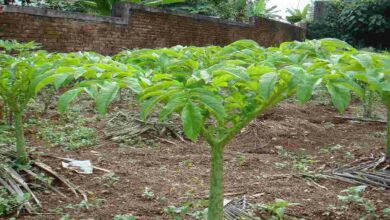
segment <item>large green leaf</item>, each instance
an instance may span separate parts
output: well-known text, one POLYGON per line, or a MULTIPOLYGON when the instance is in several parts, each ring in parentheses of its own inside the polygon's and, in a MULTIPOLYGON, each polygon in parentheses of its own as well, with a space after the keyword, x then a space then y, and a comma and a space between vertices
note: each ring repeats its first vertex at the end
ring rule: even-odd
POLYGON ((203 94, 198 93, 194 98, 198 100, 201 103, 206 106, 206 108, 212 112, 219 121, 223 121, 226 116, 225 110, 221 99, 214 96, 203 94))
POLYGON ((372 57, 368 54, 355 54, 357 55, 353 55, 352 58, 354 58, 363 68, 368 69, 372 67, 373 63, 372 57))
POLYGON ((297 98, 300 103, 304 103, 308 101, 311 97, 316 86, 322 80, 317 77, 306 77, 298 86, 297 94, 297 98))
POLYGON ((169 100, 169 101, 161 110, 159 116, 160 120, 164 121, 165 120, 166 120, 168 116, 172 114, 174 112, 178 111, 185 106, 188 100, 185 96, 185 94, 183 93, 178 95, 177 95, 169 100))
POLYGON ((202 118, 201 109, 193 103, 189 101, 183 109, 181 116, 182 121, 184 128, 184 132, 186 136, 190 139, 194 141, 197 140, 198 137, 200 133, 202 124, 202 118))
POLYGON ((146 120, 147 116, 149 115, 151 111, 159 102, 164 100, 165 99, 178 92, 178 90, 170 90, 172 91, 168 91, 163 94, 159 96, 155 96, 143 102, 141 106, 140 116, 142 120, 146 120))
POLYGON ((260 81, 260 95, 265 99, 269 98, 270 94, 271 95, 278 80, 278 74, 276 73, 265 73, 267 74, 262 75, 260 81))
POLYGON ((332 83, 328 83, 326 86, 331 96, 332 101, 337 110, 341 112, 344 112, 350 102, 351 97, 349 89, 346 88, 338 85, 333 85, 332 83))
POLYGON ((96 98, 96 105, 97 109, 100 114, 105 114, 107 113, 108 105, 113 101, 117 94, 119 90, 119 87, 117 83, 115 82, 105 82, 101 87, 98 95, 96 98))
POLYGON ((58 103, 58 110, 62 113, 66 111, 70 103, 79 95, 82 90, 83 92, 83 88, 74 88, 76 89, 69 90, 61 95, 59 98, 58 103))

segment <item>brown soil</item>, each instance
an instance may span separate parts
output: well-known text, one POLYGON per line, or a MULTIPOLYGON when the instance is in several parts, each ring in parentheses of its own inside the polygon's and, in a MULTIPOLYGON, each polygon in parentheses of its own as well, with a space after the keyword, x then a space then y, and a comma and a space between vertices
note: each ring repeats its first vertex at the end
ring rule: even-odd
MULTIPOLYGON (((243 130, 225 151, 225 192, 231 194, 238 193, 237 198, 246 194, 252 203, 268 203, 280 198, 300 205, 287 208, 286 215, 308 219, 359 219, 365 211, 355 205, 343 212, 327 212, 330 205, 340 205, 337 195, 352 185, 331 179, 320 179, 315 183, 299 176, 283 175, 302 172, 297 167, 306 168, 310 171, 320 171, 338 167, 363 158, 373 156, 378 157, 384 146, 384 137, 379 135, 385 128, 385 124, 348 121, 335 118, 337 114, 332 107, 309 104, 302 106, 286 102, 270 111, 243 130), (299 158, 309 158, 307 163, 299 162, 299 158), (348 151, 354 156, 347 155, 348 151)), ((57 208, 63 208, 65 212, 75 219, 110 219, 119 214, 132 214, 142 219, 170 219, 162 210, 169 205, 179 205, 197 198, 206 198, 209 178, 209 150, 206 144, 200 142, 195 144, 184 143, 178 140, 170 139, 175 145, 163 142, 156 148, 125 148, 103 139, 100 147, 93 147, 72 152, 54 148, 39 148, 38 151, 57 156, 91 160, 94 165, 113 171, 120 179, 116 181, 109 178, 102 179, 104 172, 95 170, 93 175, 81 175, 62 169, 59 160, 47 157, 40 158, 87 192, 91 203, 97 199, 105 199, 99 207, 84 209, 74 209, 64 208, 69 204, 78 204, 82 200, 76 198, 64 199, 50 192, 38 194, 45 208, 42 215, 26 215, 21 219, 59 219, 63 214, 48 214, 57 208), (155 193, 155 198, 149 200, 142 196, 145 187, 149 187, 155 193)), ((371 187, 366 189, 364 196, 374 202, 379 210, 390 206, 390 197, 387 191, 371 187)), ((97 127, 102 128, 105 123, 100 123, 97 127)))

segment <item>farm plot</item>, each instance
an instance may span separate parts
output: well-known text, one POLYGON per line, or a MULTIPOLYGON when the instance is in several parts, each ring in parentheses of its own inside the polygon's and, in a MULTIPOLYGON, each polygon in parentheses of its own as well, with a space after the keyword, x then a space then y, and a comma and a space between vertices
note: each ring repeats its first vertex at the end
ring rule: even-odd
MULTIPOLYGON (((235 199, 246 195, 251 204, 270 204, 276 199, 282 199, 297 205, 286 208, 285 218, 326 219, 357 219, 366 214, 364 207, 354 202, 345 204, 337 197, 346 194, 342 191, 354 185, 335 180, 309 177, 315 173, 371 157, 380 155, 384 142, 384 124, 342 120, 338 119, 332 106, 312 102, 304 106, 293 103, 285 102, 252 123, 229 145, 225 154, 225 190, 226 198, 235 199)), ((39 147, 36 151, 42 154, 39 158, 53 167, 81 188, 88 191, 90 207, 81 204, 79 199, 63 199, 52 193, 38 192, 45 208, 42 212, 50 215, 25 216, 21 219, 56 219, 68 215, 76 219, 112 219, 117 215, 131 214, 142 219, 172 219, 164 210, 170 206, 182 207, 192 203, 194 207, 188 213, 205 209, 204 201, 208 195, 210 157, 209 147, 201 142, 193 143, 183 143, 180 139, 164 136, 164 140, 150 138, 154 131, 143 134, 144 145, 120 143, 109 139, 103 134, 111 117, 117 117, 114 110, 105 120, 91 123, 87 126, 99 131, 100 144, 72 151, 66 151, 57 147, 39 147), (94 165, 113 171, 112 175, 97 170, 91 175, 76 174, 61 167, 60 160, 43 155, 47 155, 91 160, 94 165), (147 197, 146 187, 153 196, 147 197)), ((367 188, 362 196, 374 204, 376 208, 375 213, 385 218, 382 211, 386 209, 390 201, 386 191, 379 188, 367 188)), ((35 146, 48 146, 31 133, 28 138, 35 146)), ((183 219, 196 219, 187 215, 183 219)), ((354 113, 352 106, 347 113, 354 113)), ((56 116, 52 122, 57 122, 56 116)), ((266 218, 266 213, 261 214, 266 218)))
MULTIPOLYGON (((341 204, 327 205, 321 216, 356 214, 366 218, 387 217, 389 209, 362 196, 367 186, 357 186, 343 190, 337 189, 344 184, 323 185, 335 180, 381 187, 380 193, 389 188, 388 161, 390 154, 390 136, 379 131, 367 132, 367 126, 377 123, 386 124, 386 121, 370 121, 365 118, 350 123, 346 118, 335 118, 328 106, 297 107, 297 103, 307 103, 319 87, 324 88, 336 110, 344 112, 354 97, 351 92, 365 101, 367 92, 375 93, 389 114, 389 54, 359 51, 344 42, 334 39, 323 39, 304 42, 285 42, 278 47, 262 48, 253 41, 241 40, 224 47, 181 47, 125 51, 111 58, 92 53, 51 54, 44 51, 29 52, 36 45, 5 42, 6 48, 0 55, 2 67, 0 94, 7 111, 9 124, 13 126, 16 136, 15 141, 6 136, 3 154, 7 161, 0 166, 3 171, 0 179, 4 189, 3 214, 17 207, 25 208, 31 214, 41 216, 63 215, 66 220, 68 211, 72 214, 97 209, 110 204, 89 188, 105 188, 100 192, 109 198, 116 186, 121 198, 136 197, 134 210, 104 218, 131 219, 148 214, 177 219, 187 218, 220 220, 226 218, 236 219, 245 212, 248 218, 266 217, 282 219, 286 210, 300 209, 307 200, 298 202, 280 199, 273 195, 275 201, 262 204, 255 201, 266 196, 262 184, 273 185, 277 182, 305 184, 313 189, 328 191, 340 190, 336 200, 341 204), (83 201, 79 203, 53 208, 44 213, 37 212, 34 204, 45 210, 34 189, 50 189, 58 194, 55 200, 69 202, 70 198, 52 185, 58 179, 83 201), (379 153, 363 138, 370 134, 375 138, 387 137, 386 154, 379 153), (243 210, 224 208, 224 198, 245 196, 240 201, 243 210), (271 112, 285 100, 281 106, 292 114, 271 112), (42 113, 38 109, 40 94, 45 94, 42 113), (50 94, 59 96, 57 105, 52 105, 50 94), (68 172, 58 167, 62 159, 62 166, 76 171, 68 172), (362 124, 366 133, 356 136, 362 124), (95 174, 85 176, 79 173, 91 173, 90 167, 95 169, 95 174), (91 161, 76 161, 85 157, 91 161), (360 213, 353 212, 354 208, 361 209, 360 213), (74 108, 72 103, 81 103, 74 108), (131 180, 127 175, 136 175, 131 180), (95 184, 88 188, 85 184, 95 184), (86 101, 90 97, 93 102, 86 101), (116 103, 108 109, 112 102, 116 103), (125 192, 133 195, 125 196, 125 192)), ((311 189, 296 188, 301 197, 311 189)), ((14 132, 8 125, 4 131, 10 133, 14 132)), ((291 218, 302 217, 291 212, 291 218)), ((124 201, 123 206, 133 207, 124 201)))

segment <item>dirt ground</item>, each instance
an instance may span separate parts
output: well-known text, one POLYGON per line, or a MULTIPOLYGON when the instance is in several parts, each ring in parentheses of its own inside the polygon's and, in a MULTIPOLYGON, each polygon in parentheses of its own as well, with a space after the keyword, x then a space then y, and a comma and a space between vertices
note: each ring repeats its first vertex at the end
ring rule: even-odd
MULTIPOLYGON (((303 106, 288 102, 284 103, 268 112, 245 128, 226 149, 224 154, 225 166, 225 192, 228 198, 239 198, 245 195, 252 204, 273 202, 276 198, 299 204, 287 208, 286 216, 308 219, 358 219, 365 213, 361 207, 353 206, 342 212, 333 211, 328 207, 341 205, 337 197, 344 190, 353 185, 330 179, 319 179, 315 182, 298 175, 290 174, 316 171, 318 172, 341 166, 368 157, 378 157, 384 149, 384 136, 385 124, 369 122, 348 121, 336 118, 337 114, 332 106, 321 106, 312 102, 303 106)), ((75 204, 80 204, 81 198, 75 198, 68 192, 70 199, 64 199, 51 192, 38 192, 44 207, 40 215, 24 215, 21 219, 59 219, 66 214, 75 219, 111 219, 118 214, 132 214, 142 220, 157 219, 170 219, 162 210, 169 205, 179 206, 184 203, 207 198, 210 161, 209 148, 202 142, 194 143, 184 142, 177 139, 160 139, 159 147, 147 147, 139 148, 119 146, 114 142, 105 139, 102 131, 105 125, 104 121, 92 126, 97 126, 101 140, 99 147, 90 147, 75 151, 65 151, 60 148, 40 147, 37 151, 47 155, 91 160, 94 165, 115 172, 114 176, 105 176, 104 172, 97 170, 91 175, 82 175, 61 168, 61 160, 44 156, 35 156, 50 165, 74 183, 87 192, 91 204, 101 201, 101 205, 92 205, 88 208, 75 208, 75 204), (151 200, 143 196, 146 186, 155 194, 151 200)), ((379 210, 390 206, 389 192, 382 189, 368 187, 363 194, 364 198, 370 199, 379 210)), ((346 114, 354 112, 352 106, 346 114)))

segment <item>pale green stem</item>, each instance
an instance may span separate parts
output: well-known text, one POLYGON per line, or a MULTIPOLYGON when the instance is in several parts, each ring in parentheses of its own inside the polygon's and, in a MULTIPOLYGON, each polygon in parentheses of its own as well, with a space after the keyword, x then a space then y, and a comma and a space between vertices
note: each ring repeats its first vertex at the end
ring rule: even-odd
POLYGON ((386 159, 389 160, 390 160, 390 106, 387 106, 387 134, 386 151, 386 159))
POLYGON ((14 114, 16 139, 17 160, 17 162, 20 164, 27 164, 29 160, 28 161, 28 156, 26 148, 24 135, 23 126, 23 122, 22 117, 23 113, 19 111, 15 111, 14 114))
POLYGON ((210 190, 208 216, 208 220, 224 220, 223 200, 223 195, 224 197, 223 190, 223 146, 219 145, 211 146, 211 151, 212 155, 211 160, 210 186, 210 190))

